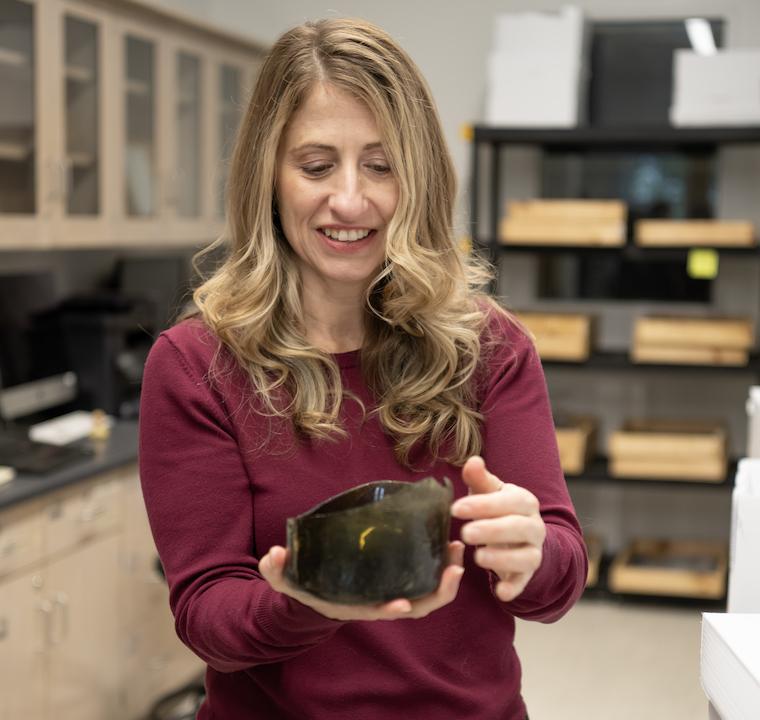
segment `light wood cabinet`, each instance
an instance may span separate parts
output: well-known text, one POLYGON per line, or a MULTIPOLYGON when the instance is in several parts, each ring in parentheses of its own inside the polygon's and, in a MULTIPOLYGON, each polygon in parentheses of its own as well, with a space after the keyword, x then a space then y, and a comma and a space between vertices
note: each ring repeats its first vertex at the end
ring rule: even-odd
POLYGON ((41 592, 42 577, 36 572, 27 572, 5 581, 0 578, 0 720, 46 720, 45 682, 46 640, 45 633, 52 607, 44 602, 41 592))
POLYGON ((220 191, 225 178, 230 136, 234 134, 264 53, 262 45, 132 0, 0 0, 0 249, 194 246, 212 240, 223 231, 220 191))
POLYGON ((178 640, 168 605, 168 591, 157 565, 157 556, 145 513, 136 467, 128 466, 0 513, 0 720, 141 720, 155 701, 162 696, 200 676, 205 665, 178 640))

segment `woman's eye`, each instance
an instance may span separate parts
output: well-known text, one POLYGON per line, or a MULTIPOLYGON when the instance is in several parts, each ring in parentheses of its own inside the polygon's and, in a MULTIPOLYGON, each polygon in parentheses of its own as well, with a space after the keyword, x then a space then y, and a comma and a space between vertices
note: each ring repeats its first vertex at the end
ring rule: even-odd
POLYGON ((381 163, 371 163, 367 165, 372 171, 377 173, 383 175, 390 173, 390 168, 388 165, 381 163))
POLYGON ((302 166, 302 171, 307 175, 313 177, 317 177, 325 174, 329 170, 331 166, 327 164, 316 164, 314 165, 310 165, 302 166))

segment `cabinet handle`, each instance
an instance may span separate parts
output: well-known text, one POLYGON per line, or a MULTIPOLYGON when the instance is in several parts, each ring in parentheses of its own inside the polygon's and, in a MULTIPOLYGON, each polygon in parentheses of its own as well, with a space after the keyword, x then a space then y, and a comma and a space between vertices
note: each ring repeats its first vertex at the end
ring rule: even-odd
POLYGON ((52 634, 52 616, 53 606, 51 602, 46 599, 39 604, 38 608, 43 615, 43 634, 44 638, 43 647, 38 652, 43 652, 45 646, 51 646, 54 644, 52 634))
POLYGON ((6 639, 8 635, 8 622, 6 617, 0 617, 0 642, 6 639))
POLYGON ((9 557, 16 551, 17 547, 17 543, 13 540, 8 540, 2 547, 0 551, 0 557, 5 558, 9 557))
POLYGON ((60 631, 56 640, 53 644, 58 645, 69 635, 69 599, 67 594, 61 591, 55 592, 54 605, 59 611, 60 623, 60 631))
POLYGON ((97 517, 101 515, 105 514, 106 510, 105 506, 101 505, 97 505, 93 506, 89 506, 84 508, 81 514, 80 519, 83 523, 88 523, 93 521, 97 517))

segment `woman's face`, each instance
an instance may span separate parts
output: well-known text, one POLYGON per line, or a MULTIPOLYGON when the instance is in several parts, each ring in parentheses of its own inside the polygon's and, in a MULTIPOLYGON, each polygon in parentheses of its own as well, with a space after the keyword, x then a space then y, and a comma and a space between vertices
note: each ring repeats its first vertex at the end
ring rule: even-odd
POLYGON ((304 287, 317 292, 351 290, 363 291, 384 262, 387 228, 398 203, 398 184, 391 172, 374 117, 366 105, 348 93, 331 85, 319 84, 310 93, 289 122, 279 149, 276 191, 278 208, 283 231, 297 258, 304 287))

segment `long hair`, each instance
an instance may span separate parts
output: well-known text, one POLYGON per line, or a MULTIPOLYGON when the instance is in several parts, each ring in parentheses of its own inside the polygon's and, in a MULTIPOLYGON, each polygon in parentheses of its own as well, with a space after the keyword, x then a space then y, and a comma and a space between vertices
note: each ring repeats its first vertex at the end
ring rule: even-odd
POLYGON ((216 242, 229 244, 224 262, 193 294, 201 316, 246 372, 265 415, 289 420, 298 433, 314 438, 344 437, 339 410, 346 394, 335 359, 307 342, 301 303, 300 280, 293 253, 280 228, 274 189, 278 149, 288 121, 317 83, 332 84, 367 104, 379 127, 386 156, 399 187, 399 202, 386 231, 386 261, 366 291, 361 369, 377 403, 373 409, 385 431, 394 438, 397 460, 410 466, 410 455, 421 447, 458 465, 482 447, 475 398, 475 381, 481 353, 480 337, 489 308, 498 307, 478 289, 489 277, 485 265, 463 256, 453 236, 453 211, 456 193, 455 173, 430 91, 413 61, 384 31, 362 20, 336 19, 305 23, 285 33, 273 46, 263 64, 236 141, 227 185, 227 236, 216 242))

